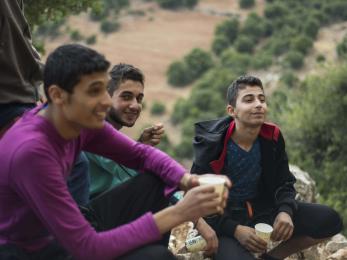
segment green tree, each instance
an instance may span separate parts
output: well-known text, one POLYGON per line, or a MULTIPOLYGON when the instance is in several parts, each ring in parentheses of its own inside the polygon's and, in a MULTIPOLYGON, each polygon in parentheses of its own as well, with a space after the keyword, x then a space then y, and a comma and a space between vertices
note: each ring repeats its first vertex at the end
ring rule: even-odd
POLYGON ((187 72, 192 76, 189 76, 193 79, 197 79, 199 77, 210 68, 214 65, 213 64, 212 58, 210 53, 198 48, 194 48, 189 54, 185 56, 184 60, 187 65, 188 70, 187 72))
POLYGON ((120 23, 118 21, 114 20, 115 21, 107 20, 103 20, 101 23, 100 27, 101 31, 107 34, 118 31, 120 27, 120 23))
POLYGON ((181 87, 181 86, 185 86, 192 82, 192 79, 187 66, 185 62, 180 61, 176 61, 172 63, 171 63, 167 71, 168 83, 174 86, 181 87))
POLYGON ((221 64, 229 69, 234 73, 237 74, 245 74, 251 62, 251 57, 249 54, 236 52, 233 48, 229 48, 221 54, 221 64))
POLYGON ((226 49, 230 46, 230 42, 229 41, 226 37, 227 36, 221 35, 217 35, 214 39, 212 45, 212 51, 217 55, 219 55, 226 49))
POLYGON ((151 114, 154 115, 162 115, 164 114, 166 109, 164 104, 160 102, 156 101, 157 102, 154 102, 151 108, 151 114))
POLYGON ((241 31, 243 35, 246 35, 253 38, 256 41, 261 38, 267 34, 267 24, 266 24, 264 19, 256 14, 257 13, 250 13, 244 23, 241 31))
POLYGON ((336 50, 339 57, 340 58, 344 59, 347 58, 347 35, 346 35, 341 42, 337 45, 336 50))
POLYGON ((307 78, 302 86, 298 88, 299 92, 292 96, 288 102, 290 105, 289 110, 281 116, 282 120, 282 128, 286 136, 289 155, 291 162, 297 164, 309 172, 316 181, 321 197, 322 201, 329 204, 339 211, 345 221, 347 221, 347 213, 345 205, 347 198, 346 186, 347 184, 347 169, 346 165, 347 157, 347 137, 346 133, 347 123, 343 116, 347 113, 347 64, 339 67, 329 69, 320 76, 314 76, 307 78))
POLYGON ((224 36, 228 39, 230 43, 233 43, 236 39, 238 34, 239 28, 239 23, 238 19, 234 18, 229 19, 217 25, 217 26, 215 30, 215 35, 217 36, 219 35, 224 36))
POLYGON ((90 8, 98 9, 101 5, 101 0, 61 0, 57 1, 35 0, 25 0, 25 14, 29 22, 33 26, 42 24, 50 20, 58 20, 71 14, 77 14, 90 8))
POLYGON ((292 39, 291 44, 291 49, 294 50, 301 52, 303 54, 307 54, 307 53, 312 46, 313 45, 313 41, 308 37, 304 35, 299 35, 292 39))
POLYGON ((255 4, 255 0, 239 0, 239 4, 241 8, 249 8, 254 6, 255 4))
POLYGON ((249 36, 245 35, 240 35, 237 39, 234 44, 235 49, 240 52, 245 53, 252 53, 255 46, 255 42, 253 38, 249 36))
POLYGON ((290 67, 294 69, 298 69, 302 67, 304 62, 304 58, 303 54, 297 51, 291 51, 289 52, 288 52, 285 58, 285 63, 289 65, 290 67))

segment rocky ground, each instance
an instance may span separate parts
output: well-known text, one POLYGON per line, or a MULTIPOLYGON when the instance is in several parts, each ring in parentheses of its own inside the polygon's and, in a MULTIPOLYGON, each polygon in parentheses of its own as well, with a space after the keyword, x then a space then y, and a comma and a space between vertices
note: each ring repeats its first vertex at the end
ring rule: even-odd
MULTIPOLYGON (((347 239, 342 234, 338 234, 328 241, 289 257, 285 259, 287 260, 347 260, 347 239)), ((193 223, 188 222, 179 226, 172 230, 169 247, 170 246, 171 251, 177 256, 177 259, 184 260, 208 260, 211 258, 205 258, 202 252, 192 253, 184 252, 184 243, 187 238, 196 235, 196 230, 193 229, 193 223)), ((308 173, 303 171, 295 166, 291 165, 290 169, 297 179, 296 188, 298 192, 297 199, 301 201, 312 202, 316 202, 318 195, 316 192, 316 186, 314 180, 310 177, 308 173)))

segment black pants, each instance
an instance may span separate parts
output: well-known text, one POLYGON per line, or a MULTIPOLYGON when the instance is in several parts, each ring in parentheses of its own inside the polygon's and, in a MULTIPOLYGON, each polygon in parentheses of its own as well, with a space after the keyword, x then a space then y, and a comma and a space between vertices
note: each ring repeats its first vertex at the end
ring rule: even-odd
MULTIPOLYGON (((130 222, 141 216, 145 213, 149 211, 154 213, 168 206, 169 200, 164 197, 164 184, 160 179, 152 174, 140 174, 120 185, 100 195, 91 201, 87 207, 82 207, 81 211, 85 216, 98 231, 105 231, 130 222)), ((30 253, 24 251, 12 245, 0 246, 0 260, 67 260, 72 258, 65 250, 56 243, 53 243, 38 252, 30 253)), ((158 241, 158 243, 147 245, 132 251, 125 255, 116 259, 127 260, 136 260, 140 259, 147 260, 166 260, 175 259, 173 255, 167 250, 168 245, 169 233, 164 235, 162 241, 158 241)))
MULTIPOLYGON (((342 221, 337 212, 329 207, 323 205, 317 204, 298 202, 298 209, 293 218, 294 229, 293 236, 307 236, 316 239, 328 238, 340 232, 343 226, 342 221)), ((214 260, 238 260, 240 259, 245 260, 255 259, 252 254, 243 247, 232 235, 228 236, 224 234, 219 236, 219 248, 214 260)), ((245 220, 243 224, 252 227, 257 223, 263 222, 272 225, 277 214, 277 212, 269 212, 269 214, 265 214, 255 215, 253 219, 245 220)))

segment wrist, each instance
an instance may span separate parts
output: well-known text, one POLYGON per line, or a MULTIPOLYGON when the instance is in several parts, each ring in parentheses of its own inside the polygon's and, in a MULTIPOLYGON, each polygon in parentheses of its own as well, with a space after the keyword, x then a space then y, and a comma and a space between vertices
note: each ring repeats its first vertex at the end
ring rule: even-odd
POLYGON ((185 191, 189 189, 189 183, 191 175, 192 174, 186 173, 185 173, 181 179, 179 185, 180 189, 185 191))

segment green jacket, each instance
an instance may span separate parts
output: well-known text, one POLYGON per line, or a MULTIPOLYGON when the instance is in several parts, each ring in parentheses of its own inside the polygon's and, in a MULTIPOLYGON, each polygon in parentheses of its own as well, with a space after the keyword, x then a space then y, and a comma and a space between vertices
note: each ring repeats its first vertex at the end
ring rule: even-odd
POLYGON ((138 174, 135 170, 130 169, 122 165, 116 163, 112 160, 95 154, 85 153, 89 161, 89 165, 90 169, 89 169, 91 181, 90 184, 90 197, 94 197, 99 194, 105 191, 126 181, 132 177, 138 174))

